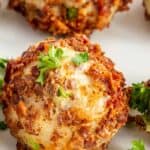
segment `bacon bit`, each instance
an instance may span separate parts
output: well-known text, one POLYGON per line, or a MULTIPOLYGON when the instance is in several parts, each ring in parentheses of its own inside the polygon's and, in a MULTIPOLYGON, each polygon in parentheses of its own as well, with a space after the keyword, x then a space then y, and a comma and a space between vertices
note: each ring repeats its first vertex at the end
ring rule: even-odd
POLYGON ((27 114, 27 109, 24 102, 22 100, 18 102, 20 103, 17 104, 17 112, 18 116, 26 116, 27 114))

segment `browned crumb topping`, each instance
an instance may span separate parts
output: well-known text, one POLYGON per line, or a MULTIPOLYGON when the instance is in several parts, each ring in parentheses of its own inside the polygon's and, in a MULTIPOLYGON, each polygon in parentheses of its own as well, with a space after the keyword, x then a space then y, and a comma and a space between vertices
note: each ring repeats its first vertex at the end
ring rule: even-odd
POLYGON ((66 0, 36 0, 38 1, 32 0, 9 0, 9 7, 19 12, 24 16, 26 17, 28 21, 33 27, 38 28, 42 30, 47 31, 55 35, 64 34, 77 33, 81 33, 90 34, 93 30, 94 29, 99 29, 101 30, 106 27, 110 24, 112 18, 116 12, 122 10, 120 11, 127 10, 128 8, 128 4, 132 1, 130 0, 72 0, 74 1, 66 0))
POLYGON ((122 74, 114 69, 114 65, 110 59, 104 56, 104 54, 99 46, 90 42, 84 35, 76 35, 75 37, 67 38, 62 40, 50 39, 41 42, 31 47, 26 51, 24 52, 22 56, 15 60, 10 60, 7 67, 4 90, 3 93, 4 112, 9 129, 10 128, 12 135, 16 137, 18 141, 18 150, 27 150, 35 148, 42 150, 53 150, 57 149, 68 150, 79 149, 83 150, 94 149, 103 150, 107 149, 107 144, 118 130, 121 127, 126 123, 128 114, 127 97, 126 99, 124 88, 124 79, 122 74), (58 48, 62 50, 64 54, 59 67, 54 69, 48 69, 44 75, 44 79, 43 84, 38 83, 37 80, 41 71, 38 65, 39 63, 39 56, 43 55, 46 60, 52 47, 57 49, 58 48))

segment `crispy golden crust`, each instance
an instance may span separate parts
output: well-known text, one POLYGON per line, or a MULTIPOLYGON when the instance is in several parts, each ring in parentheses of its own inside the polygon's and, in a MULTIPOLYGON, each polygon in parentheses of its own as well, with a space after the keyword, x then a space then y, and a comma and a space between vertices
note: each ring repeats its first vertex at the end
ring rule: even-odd
MULTIPOLYGON (((18 59, 9 61, 7 68, 3 93, 4 112, 9 129, 10 128, 12 135, 16 137, 18 141, 18 150, 29 150, 30 144, 29 139, 34 139, 39 145, 41 150, 53 150, 57 149, 68 150, 66 149, 72 150, 76 149, 81 150, 103 150, 107 149, 107 145, 113 136, 118 130, 121 127, 127 122, 128 110, 127 99, 124 90, 124 79, 122 74, 114 69, 114 66, 112 62, 109 58, 105 57, 99 46, 95 44, 91 44, 89 40, 83 35, 77 35, 74 37, 61 40, 49 39, 39 43, 31 47, 18 59), (76 78, 72 79, 71 80, 70 75, 66 78, 61 73, 60 69, 52 70, 47 72, 45 84, 42 86, 36 82, 37 76, 39 75, 39 71, 37 68, 37 59, 41 52, 45 54, 48 50, 49 45, 53 45, 73 49, 72 53, 88 51, 90 60, 87 63, 89 67, 84 73, 84 76, 89 78, 90 85, 81 85, 77 90, 78 84, 76 78), (55 101, 57 88, 57 84, 60 84, 68 90, 71 90, 73 94, 70 99, 65 100, 67 107, 60 105, 63 100, 59 101, 55 101), (103 106, 99 105, 97 106, 97 102, 102 102, 103 106), (84 107, 86 99, 89 103, 84 107), (81 92, 80 96, 77 99, 79 92, 81 92), (86 94, 87 99, 84 98, 86 94)), ((82 65, 77 67, 69 62, 67 62, 69 68, 66 70, 67 74, 71 71, 76 72, 82 65)), ((78 72, 78 76, 80 76, 80 72, 78 72)), ((88 84, 85 81, 84 84, 88 84)))
MULTIPOLYGON (((30 148, 26 147, 27 146, 20 144, 22 143, 17 143, 17 150, 32 150, 30 148)), ((101 149, 97 149, 100 150, 107 150, 108 145, 106 144, 104 144, 101 149)))
POLYGON ((30 0, 9 0, 9 7, 19 12, 24 16, 26 17, 28 21, 33 27, 38 28, 42 30, 47 31, 55 35, 64 34, 76 33, 81 33, 90 34, 93 30, 94 29, 99 29, 101 30, 109 25, 112 18, 114 14, 118 11, 123 10, 127 10, 128 8, 128 3, 132 1, 130 0, 89 0, 91 1, 83 0, 73 0, 72 2, 69 0, 38 0, 36 4, 34 0, 28 1, 30 0), (73 7, 77 8, 77 16, 72 19, 67 18, 68 9, 73 7))

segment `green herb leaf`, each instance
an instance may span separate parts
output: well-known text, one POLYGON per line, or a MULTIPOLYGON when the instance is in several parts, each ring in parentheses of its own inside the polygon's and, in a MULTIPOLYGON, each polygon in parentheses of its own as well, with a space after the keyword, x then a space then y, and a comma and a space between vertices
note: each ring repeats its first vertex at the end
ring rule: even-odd
MULTIPOLYGON (((0 95, 1 93, 1 92, 4 82, 5 71, 8 60, 3 58, 0 58, 0 95)), ((0 121, 0 130, 4 130, 7 129, 7 126, 5 122, 4 121, 0 121)), ((0 104, 0 109, 2 109, 2 107, 3 107, 1 103, 0 104)))
POLYGON ((132 142, 132 148, 129 150, 145 150, 144 142, 140 140, 136 140, 132 142))
POLYGON ((0 130, 6 130, 7 128, 7 126, 4 121, 0 121, 0 130))
POLYGON ((1 102, 0 104, 0 109, 4 108, 3 107, 3 104, 1 102))
POLYGON ((143 82, 141 83, 133 84, 132 87, 130 99, 130 105, 131 109, 134 109, 140 112, 141 113, 141 117, 143 120, 145 124, 146 131, 150 132, 150 87, 149 87, 145 84, 143 82))
POLYGON ((83 52, 81 53, 76 55, 72 60, 74 64, 79 65, 88 61, 89 59, 88 53, 87 52, 83 52))
POLYGON ((1 68, 5 68, 8 61, 7 59, 1 58, 0 59, 0 66, 1 68))
MULTIPOLYGON (((0 121, 0 130, 6 130, 7 129, 7 125, 6 124, 4 121, 0 121)), ((3 105, 4 104, 0 103, 0 112, 3 107, 3 105)))
POLYGON ((131 97, 130 102, 130 106, 132 109, 136 109, 140 112, 145 114, 146 113, 150 112, 150 87, 147 86, 143 83, 136 83, 138 84, 133 84, 132 87, 131 97))
POLYGON ((59 87, 58 90, 57 95, 60 97, 67 98, 72 95, 70 94, 72 93, 65 91, 63 87, 59 87))
POLYGON ((46 69, 42 69, 41 68, 40 73, 36 81, 37 82, 41 84, 42 86, 44 84, 45 76, 45 72, 47 71, 47 67, 46 69))
POLYGON ((45 77, 45 73, 50 69, 55 69, 61 66, 61 62, 60 61, 63 57, 63 50, 60 48, 56 48, 52 46, 52 47, 49 48, 49 51, 47 55, 41 55, 39 58, 39 62, 38 67, 40 71, 40 73, 36 81, 42 85, 44 84, 45 77))
POLYGON ((78 9, 73 7, 69 8, 67 8, 67 18, 71 20, 77 18, 78 14, 78 9))
POLYGON ((4 81, 5 71, 8 60, 3 58, 0 58, 0 92, 1 92, 3 85, 4 81))
POLYGON ((3 83, 4 82, 3 79, 0 79, 0 91, 2 89, 3 83))
POLYGON ((40 145, 34 140, 30 138, 31 139, 28 139, 27 143, 29 147, 33 150, 40 150, 40 145))

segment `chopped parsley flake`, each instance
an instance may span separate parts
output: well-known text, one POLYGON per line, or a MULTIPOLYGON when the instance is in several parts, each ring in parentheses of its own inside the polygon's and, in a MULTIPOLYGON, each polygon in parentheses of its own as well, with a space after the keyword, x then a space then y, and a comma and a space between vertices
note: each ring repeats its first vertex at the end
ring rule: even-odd
POLYGON ((67 8, 67 18, 71 20, 77 18, 78 14, 78 9, 73 7, 69 8, 67 8))
POLYGON ((7 129, 7 125, 6 124, 4 121, 0 121, 0 130, 6 130, 7 129))
POLYGON ((77 65, 79 65, 88 61, 89 59, 88 53, 87 52, 83 52, 81 53, 76 55, 72 60, 73 63, 77 65))
POLYGON ((0 58, 0 68, 5 68, 7 64, 8 60, 3 58, 0 58))
MULTIPOLYGON (((0 93, 1 95, 1 91, 4 83, 4 79, 6 67, 8 61, 6 59, 2 58, 0 58, 0 93)), ((4 121, 0 121, 0 130, 4 130, 7 129, 7 126, 5 122, 4 121)), ((0 102, 0 108, 1 110, 3 106, 0 102)))
POLYGON ((141 83, 133 84, 132 87, 131 95, 130 100, 130 105, 131 109, 133 109, 138 110, 141 114, 141 116, 143 120, 145 123, 146 127, 146 131, 150 131, 150 87, 146 86, 143 82, 141 83))
POLYGON ((130 106, 132 109, 136 109, 140 112, 142 113, 146 113, 150 111, 150 87, 145 86, 145 84, 143 83, 136 83, 138 84, 133 84, 132 87, 131 97, 130 102, 130 106))
POLYGON ((63 53, 64 53, 62 49, 60 48, 56 48, 52 46, 49 49, 49 50, 48 54, 44 55, 41 55, 39 58, 39 62, 38 67, 40 71, 40 73, 36 81, 42 85, 44 84, 45 77, 45 73, 50 69, 55 69, 61 66, 61 62, 60 61, 63 57, 63 53))
POLYGON ((0 91, 2 89, 3 83, 4 82, 3 79, 0 79, 0 91))
POLYGON ((30 138, 31 139, 28 139, 27 143, 30 148, 32 148, 32 150, 40 150, 40 146, 35 140, 30 138))
POLYGON ((62 87, 59 87, 58 90, 57 95, 60 97, 67 98, 72 95, 71 94, 71 93, 67 91, 64 91, 66 90, 62 87))
POLYGON ((145 150, 144 142, 140 140, 136 140, 132 142, 132 148, 128 150, 145 150))
POLYGON ((5 72, 6 66, 8 61, 6 59, 2 58, 0 58, 0 89, 1 91, 4 81, 5 72))

